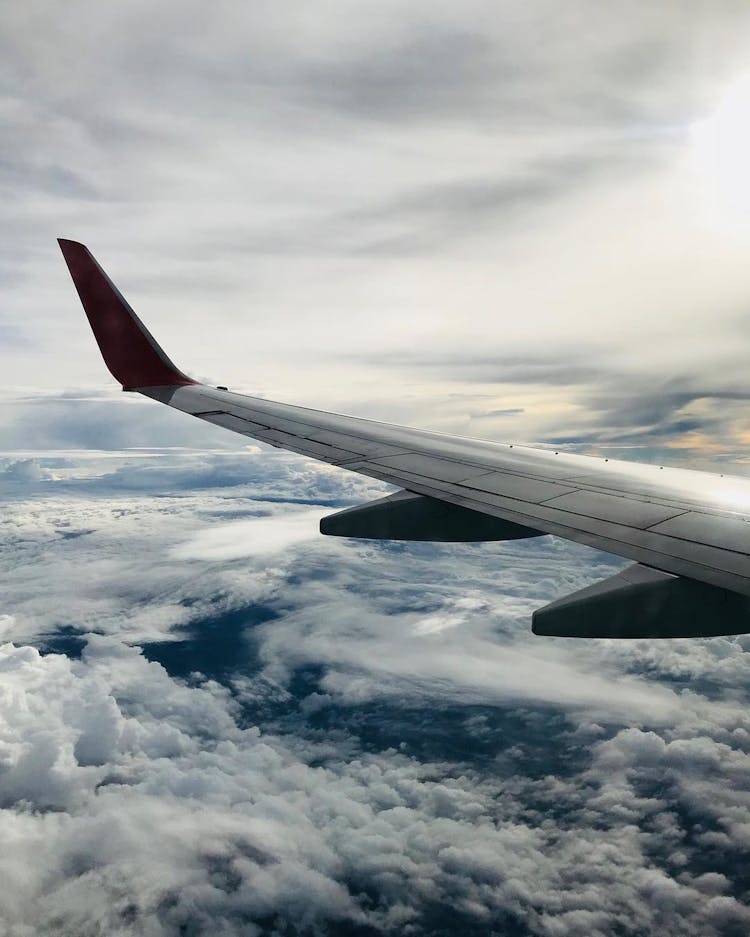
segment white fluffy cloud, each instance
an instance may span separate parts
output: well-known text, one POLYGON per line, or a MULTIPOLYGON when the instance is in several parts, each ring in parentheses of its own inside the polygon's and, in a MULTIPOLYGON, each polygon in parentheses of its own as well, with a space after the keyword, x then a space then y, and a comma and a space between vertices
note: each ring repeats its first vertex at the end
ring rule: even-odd
MULTIPOLYGON (((110 639, 92 639, 81 662, 6 644, 0 652, 2 726, 3 916, 10 933, 175 933, 188 925, 197 933, 256 932, 250 922, 270 919, 281 929, 292 924, 311 934, 337 920, 368 924, 378 931, 419 924, 426 905, 451 905, 463 920, 488 923, 514 920, 536 934, 609 934, 616 925, 679 934, 690 926, 712 935, 747 926, 749 912, 728 893, 730 881, 719 873, 689 874, 687 855, 678 855, 686 833, 669 809, 681 798, 669 789, 656 799, 636 795, 630 784, 671 763, 687 762, 705 794, 718 788, 711 763, 686 751, 671 756, 661 737, 631 729, 598 746, 589 772, 566 779, 481 776, 458 765, 425 762, 394 752, 337 754, 331 744, 280 737, 237 725, 228 692, 213 683, 181 687, 158 666, 110 639), (539 811, 546 802, 560 817, 542 821, 539 811), (378 895, 375 906, 363 900, 361 888, 378 895)), ((726 842, 738 848, 744 842, 715 803, 708 806, 726 842)), ((749 755, 736 753, 736 766, 748 772, 749 755)), ((730 813, 743 811, 724 797, 721 806, 730 813)), ((717 744, 705 738, 701 747, 709 752, 717 744)))
POLYGON ((189 541, 174 548, 170 556, 178 561, 195 559, 214 561, 239 559, 249 557, 271 555, 289 550, 299 544, 319 538, 318 524, 323 515, 331 513, 330 509, 311 508, 304 510, 218 525, 214 525, 198 534, 189 541))
POLYGON ((41 460, 6 505, 5 563, 15 562, 0 646, 0 799, 4 847, 0 859, 0 908, 9 934, 241 933, 282 932, 292 924, 310 935, 367 926, 378 932, 440 932, 450 908, 452 927, 512 928, 537 935, 603 935, 657 930, 668 935, 745 933, 749 918, 737 884, 749 826, 750 723, 741 689, 747 669, 744 639, 695 642, 546 642, 528 634, 528 614, 534 605, 613 568, 607 558, 551 540, 482 547, 388 546, 307 537, 320 512, 271 495, 305 478, 311 497, 347 500, 375 493, 349 488, 346 476, 276 452, 246 455, 109 457, 92 473, 91 460, 68 460, 62 479, 59 455, 41 460), (137 645, 145 640, 199 647, 203 632, 218 642, 234 613, 253 659, 226 657, 226 678, 171 674, 137 645), (21 642, 25 633, 40 646, 66 646, 70 628, 80 629, 81 656, 44 653, 21 642), (189 490, 197 462, 228 484, 189 490), (284 534, 262 550, 258 540, 273 521, 284 534), (271 608, 274 618, 257 623, 252 608, 271 608))

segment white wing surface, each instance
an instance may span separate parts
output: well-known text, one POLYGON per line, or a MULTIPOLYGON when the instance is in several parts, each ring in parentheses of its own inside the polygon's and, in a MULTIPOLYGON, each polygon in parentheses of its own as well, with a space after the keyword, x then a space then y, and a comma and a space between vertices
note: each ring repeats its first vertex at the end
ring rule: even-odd
POLYGON ((750 479, 586 456, 441 434, 250 397, 194 382, 173 365, 83 245, 62 239, 59 243, 107 366, 122 386, 225 429, 398 486, 406 493, 341 513, 321 522, 323 532, 353 536, 472 541, 551 534, 625 557, 640 564, 603 583, 535 612, 533 629, 538 633, 577 636, 665 637, 749 632, 750 626, 750 523, 750 479))

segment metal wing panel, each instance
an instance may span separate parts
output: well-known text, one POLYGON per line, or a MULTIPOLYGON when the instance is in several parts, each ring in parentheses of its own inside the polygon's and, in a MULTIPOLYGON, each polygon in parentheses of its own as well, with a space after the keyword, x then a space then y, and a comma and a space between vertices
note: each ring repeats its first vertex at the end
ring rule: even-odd
POLYGON ((429 478, 439 478, 445 481, 452 481, 459 482, 477 474, 477 467, 464 462, 442 459, 432 455, 423 455, 414 452, 377 459, 377 463, 396 470, 401 470, 413 476, 421 476, 429 478))
POLYGON ((214 411, 212 412, 205 412, 195 415, 206 421, 238 433, 251 436, 255 434, 269 430, 270 427, 249 420, 223 411, 214 411))
POLYGON ((329 431, 317 431, 311 434, 309 438, 319 442, 356 452, 361 456, 368 456, 374 458, 379 458, 404 453, 403 448, 398 448, 375 441, 370 441, 348 434, 329 431))
POLYGON ((561 484, 524 475, 495 472, 467 479, 463 484, 468 488, 492 494, 499 494, 527 502, 538 503, 575 491, 569 485, 561 484))
POLYGON ((336 465, 359 458, 358 454, 331 446, 315 442, 305 437, 271 429, 257 432, 253 435, 261 441, 282 447, 336 465))
POLYGON ((549 506, 573 513, 642 529, 650 528, 679 514, 682 509, 657 503, 643 501, 633 498, 584 490, 578 490, 552 499, 546 502, 549 506))
POLYGON ((743 555, 750 553, 750 524, 745 520, 712 515, 711 514, 690 512, 679 515, 652 528, 655 533, 664 534, 689 542, 696 542, 735 551, 743 555))
MULTIPOLYGON (((234 418, 248 421, 244 434, 415 491, 490 514, 683 575, 750 595, 750 524, 725 517, 734 508, 736 519, 750 502, 750 483, 746 480, 567 454, 451 437, 237 395, 204 387, 184 387, 171 391, 170 405, 216 422, 218 409, 224 408, 234 418), (369 447, 371 455, 358 451, 369 447)), ((163 399, 163 387, 144 391, 163 399)))

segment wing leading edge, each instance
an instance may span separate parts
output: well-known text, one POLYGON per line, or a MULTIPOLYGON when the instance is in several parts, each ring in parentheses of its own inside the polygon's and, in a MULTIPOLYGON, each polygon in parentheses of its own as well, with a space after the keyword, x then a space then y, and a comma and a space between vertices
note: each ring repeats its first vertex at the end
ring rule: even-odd
POLYGON ((669 637, 750 632, 750 529, 744 509, 750 504, 750 481, 741 478, 597 458, 452 436, 270 401, 203 385, 189 378, 172 363, 84 245, 61 238, 60 247, 107 367, 122 386, 213 424, 278 447, 379 479, 404 489, 404 493, 323 519, 321 531, 335 535, 440 540, 494 540, 552 534, 634 560, 637 565, 610 580, 535 612, 534 629, 538 634, 590 637, 669 637))

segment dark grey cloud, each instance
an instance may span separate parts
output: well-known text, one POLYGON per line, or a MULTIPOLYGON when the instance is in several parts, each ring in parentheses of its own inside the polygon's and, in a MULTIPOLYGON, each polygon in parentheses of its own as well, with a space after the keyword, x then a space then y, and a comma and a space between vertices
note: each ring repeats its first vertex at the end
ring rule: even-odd
POLYGON ((23 193, 29 190, 51 194, 73 199, 94 199, 99 197, 95 187, 73 169, 51 162, 46 165, 36 166, 0 160, 0 177, 7 192, 17 199, 23 198, 23 193))
POLYGON ((525 412, 523 408, 506 408, 504 409, 496 409, 485 411, 474 411, 470 414, 473 419, 484 419, 511 416, 515 416, 525 412))
POLYGON ((547 125, 595 125, 626 129, 635 136, 650 124, 668 134, 682 121, 688 120, 701 103, 700 92, 691 81, 674 82, 676 77, 685 78, 712 53, 711 42, 722 42, 729 47, 747 24, 747 12, 736 4, 686 11, 677 4, 666 4, 658 13, 638 4, 614 20, 592 2, 565 8, 545 3, 521 12, 511 4, 495 5, 490 12, 484 5, 446 23, 426 9, 420 22, 406 20, 401 29, 375 31, 372 44, 353 43, 330 57, 312 57, 288 69, 268 66, 260 85, 277 83, 290 97, 320 108, 330 107, 357 121, 407 121, 425 124, 434 120, 520 127, 547 125))
POLYGON ((741 401, 750 399, 750 392, 740 387, 731 386, 731 380, 724 387, 718 382, 708 386, 701 375, 695 376, 676 376, 660 380, 648 379, 636 387, 627 388, 621 378, 606 376, 598 388, 593 388, 586 398, 587 404, 592 410, 606 412, 609 424, 619 427, 628 427, 657 424, 672 418, 675 413, 700 400, 723 401, 741 401), (614 385, 608 388, 610 382, 614 385))
POLYGON ((504 56, 502 47, 488 34, 468 29, 442 29, 428 22, 413 35, 403 38, 383 37, 382 41, 354 55, 348 50, 335 58, 303 65, 296 77, 298 94, 315 105, 334 108, 359 121, 368 119, 424 122, 440 118, 464 119, 478 107, 487 109, 498 103, 497 96, 505 84, 519 80, 515 64, 504 56))
POLYGON ((505 238, 520 218, 528 213, 548 210, 561 199, 574 197, 578 191, 597 182, 614 182, 644 168, 647 161, 659 159, 656 154, 637 153, 630 146, 621 144, 617 148, 577 155, 564 154, 518 162, 490 175, 413 186, 377 203, 361 192, 357 207, 329 215, 321 214, 306 222, 294 217, 284 225, 249 233, 240 225, 207 239, 206 246, 213 251, 219 248, 231 255, 242 254, 364 256, 401 258, 415 254, 428 255, 463 240, 485 236, 492 229, 505 238))
POLYGON ((664 453, 691 434, 702 437, 690 455, 699 456, 707 441, 715 450, 702 453, 723 462, 740 458, 744 455, 741 436, 745 423, 744 404, 750 397, 747 391, 733 386, 707 385, 699 376, 670 379, 662 382, 614 379, 608 388, 606 380, 587 387, 579 396, 581 410, 590 427, 577 434, 551 435, 544 441, 561 445, 565 443, 649 447, 656 453, 664 453))
POLYGON ((421 187, 411 192, 402 192, 388 203, 376 208, 365 207, 352 213, 346 220, 350 229, 346 234, 353 250, 358 253, 401 256, 413 252, 428 252, 457 240, 484 234, 490 228, 504 235, 520 214, 548 208, 563 197, 573 197, 578 189, 590 184, 599 177, 619 175, 634 168, 634 161, 621 149, 607 154, 590 153, 585 156, 559 156, 515 166, 496 178, 470 179, 421 187), (368 237, 368 233, 385 224, 400 231, 394 235, 368 237), (358 238, 354 231, 365 231, 358 238))
POLYGON ((428 374, 445 382, 464 381, 482 384, 489 383, 525 385, 573 386, 592 383, 603 374, 600 367, 585 350, 574 354, 531 350, 525 354, 504 355, 501 351, 496 354, 457 351, 452 354, 443 351, 411 350, 407 352, 395 352, 385 361, 377 359, 378 363, 407 373, 428 374))
POLYGON ((586 444, 606 444, 614 446, 624 446, 652 444, 660 444, 665 447, 678 438, 688 433, 701 432, 710 432, 719 428, 720 424, 719 419, 685 419, 663 420, 654 425, 642 426, 624 432, 613 427, 605 418, 601 429, 576 435, 571 435, 543 437, 540 442, 548 444, 559 444, 568 443, 577 445, 586 444))

